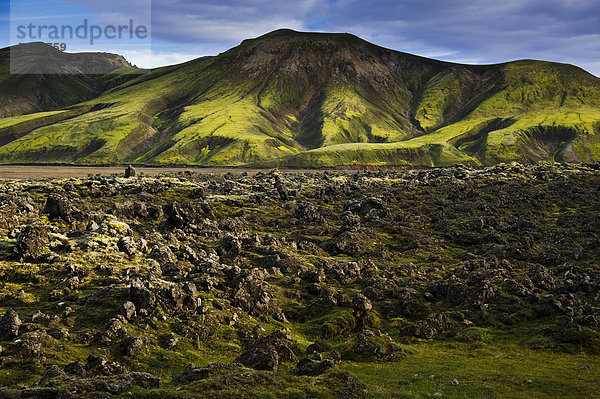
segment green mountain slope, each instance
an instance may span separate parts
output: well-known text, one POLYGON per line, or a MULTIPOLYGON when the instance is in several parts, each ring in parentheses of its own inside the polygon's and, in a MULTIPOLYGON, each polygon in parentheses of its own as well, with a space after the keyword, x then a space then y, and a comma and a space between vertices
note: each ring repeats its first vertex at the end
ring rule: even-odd
MULTIPOLYGON (((534 162, 541 160, 588 161, 600 159, 600 79, 574 66, 529 60, 496 65, 476 66, 452 64, 385 49, 348 34, 301 33, 281 30, 248 41, 218 56, 201 58, 184 64, 159 69, 138 77, 115 78, 113 74, 97 77, 94 85, 85 86, 77 74, 57 78, 67 92, 40 107, 18 108, 19 98, 1 91, 0 102, 13 111, 0 120, 0 163, 40 162, 62 162, 78 164, 103 164, 116 163, 281 166, 406 165, 491 164, 508 161, 534 162), (78 91, 81 86, 94 89, 78 91), (37 110, 54 112, 30 113, 37 110)), ((4 69, 0 79, 7 79, 4 69)), ((40 85, 38 91, 48 93, 40 85)))

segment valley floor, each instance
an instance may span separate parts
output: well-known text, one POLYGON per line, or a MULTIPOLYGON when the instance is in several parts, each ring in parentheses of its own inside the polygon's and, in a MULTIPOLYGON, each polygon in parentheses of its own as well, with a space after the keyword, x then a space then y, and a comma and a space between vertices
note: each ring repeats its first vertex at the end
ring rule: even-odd
MULTIPOLYGON (((57 179, 78 178, 84 178, 90 175, 109 175, 122 173, 124 167, 106 166, 68 166, 46 165, 42 166, 34 165, 0 165, 0 180, 15 180, 30 179, 53 178, 57 179)), ((265 169, 239 168, 215 167, 136 167, 135 169, 140 176, 154 176, 167 173, 185 173, 224 174, 229 172, 240 173, 244 173, 253 175, 265 169)), ((318 171, 318 169, 313 170, 303 169, 289 169, 287 173, 302 173, 318 171)))

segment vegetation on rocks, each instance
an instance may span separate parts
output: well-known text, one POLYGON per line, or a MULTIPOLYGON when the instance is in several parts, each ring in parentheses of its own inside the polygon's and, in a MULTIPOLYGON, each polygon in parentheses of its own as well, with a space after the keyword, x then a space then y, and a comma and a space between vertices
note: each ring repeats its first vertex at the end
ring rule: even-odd
POLYGON ((115 175, 83 178, 0 181, 0 396, 10 398, 55 398, 142 397, 171 398, 261 398, 516 397, 594 397, 600 375, 600 275, 599 164, 541 164, 534 166, 502 165, 481 169, 464 166, 416 171, 373 171, 296 173, 270 172, 213 174, 190 172, 148 177, 129 168, 129 178, 115 175))

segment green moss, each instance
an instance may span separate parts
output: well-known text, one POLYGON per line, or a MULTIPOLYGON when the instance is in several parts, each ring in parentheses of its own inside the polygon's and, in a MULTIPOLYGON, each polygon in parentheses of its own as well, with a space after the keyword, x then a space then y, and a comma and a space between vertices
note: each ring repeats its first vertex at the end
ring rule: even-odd
POLYGON ((457 335, 457 339, 461 340, 461 341, 470 343, 477 342, 483 342, 489 339, 489 332, 486 328, 472 327, 459 331, 457 335))
POLYGON ((345 310, 340 310, 328 315, 321 320, 317 320, 317 324, 321 324, 321 334, 326 338, 332 338, 347 334, 354 330, 356 327, 356 320, 351 311, 345 310))

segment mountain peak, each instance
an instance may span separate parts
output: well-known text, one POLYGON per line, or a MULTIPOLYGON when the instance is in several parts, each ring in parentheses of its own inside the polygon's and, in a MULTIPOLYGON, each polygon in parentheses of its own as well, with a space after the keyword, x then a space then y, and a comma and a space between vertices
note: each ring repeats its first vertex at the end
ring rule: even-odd
POLYGON ((317 42, 322 41, 351 43, 379 47, 355 35, 348 33, 312 32, 298 31, 287 28, 281 28, 262 35, 255 38, 246 40, 243 42, 263 42, 271 40, 307 40, 317 42))
POLYGON ((293 29, 287 28, 280 28, 257 37, 256 39, 266 38, 285 37, 293 38, 312 37, 312 38, 319 37, 325 38, 348 37, 355 38, 361 40, 358 36, 349 33, 335 32, 304 31, 298 31, 293 29))
POLYGON ((42 42, 31 42, 29 43, 22 43, 2 50, 7 51, 10 55, 11 69, 21 74, 65 74, 80 75, 89 74, 102 75, 112 73, 121 68, 125 68, 130 69, 135 67, 130 63, 121 55, 103 52, 93 52, 69 53, 62 51, 42 42))
MULTIPOLYGON (((219 55, 169 67, 136 79, 106 77, 69 81, 62 75, 56 81, 11 77, 0 79, 0 92, 4 97, 0 109, 6 115, 24 114, 23 110, 55 111, 51 116, 44 114, 27 116, 27 124, 18 118, 5 122, 4 136, 0 128, 0 162, 119 163, 276 166, 403 165, 438 166, 459 163, 478 165, 514 161, 532 162, 542 160, 587 161, 599 159, 600 81, 575 67, 540 61, 525 61, 479 66, 447 63, 383 48, 350 34, 309 32, 280 29, 247 41, 219 55), (17 110, 18 103, 28 105, 17 110)), ((45 49, 51 54, 49 66, 77 68, 76 56, 45 49)), ((84 59, 100 60, 112 68, 123 64, 124 59, 107 54, 79 54, 84 59)))
POLYGON ((303 32, 298 31, 288 28, 280 28, 264 34, 258 37, 259 38, 277 37, 280 36, 298 36, 303 34, 303 32))
POLYGON ((382 47, 367 41, 355 35, 348 33, 302 32, 290 29, 279 29, 255 38, 245 40, 238 46, 233 48, 222 54, 232 63, 244 61, 246 70, 266 67, 274 62, 279 63, 281 67, 292 64, 291 68, 295 69, 302 66, 309 68, 320 68, 324 74, 329 70, 352 64, 359 73, 364 72, 370 75, 376 70, 387 75, 391 67, 398 67, 406 70, 410 70, 419 65, 427 65, 427 67, 438 69, 443 66, 455 65, 451 63, 426 58, 382 47))

